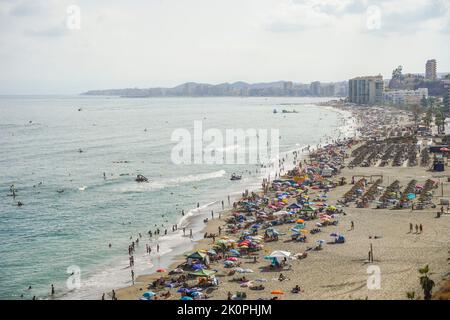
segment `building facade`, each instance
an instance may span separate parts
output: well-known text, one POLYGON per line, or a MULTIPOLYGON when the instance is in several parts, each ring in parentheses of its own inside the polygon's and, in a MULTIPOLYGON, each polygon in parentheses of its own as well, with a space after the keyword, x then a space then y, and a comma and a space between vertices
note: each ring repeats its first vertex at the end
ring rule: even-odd
POLYGON ((435 81, 437 78, 437 63, 435 59, 431 59, 433 60, 428 60, 426 63, 425 77, 427 80, 431 80, 435 81))
POLYGON ((311 82, 310 87, 310 94, 313 96, 320 96, 321 94, 321 85, 320 81, 313 81, 315 82, 311 82))
POLYGON ((382 75, 376 76, 357 77, 349 80, 349 84, 348 88, 349 94, 349 102, 359 104, 382 104, 383 102, 384 81, 382 75))
POLYGON ((420 104, 421 100, 425 95, 426 99, 428 96, 428 88, 419 88, 416 90, 393 90, 384 92, 383 97, 384 103, 387 104, 403 105, 410 104, 420 104))

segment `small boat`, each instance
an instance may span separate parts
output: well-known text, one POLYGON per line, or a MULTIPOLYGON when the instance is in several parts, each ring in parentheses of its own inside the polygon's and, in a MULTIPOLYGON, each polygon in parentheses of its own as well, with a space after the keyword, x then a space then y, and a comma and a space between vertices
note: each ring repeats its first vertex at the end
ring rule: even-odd
POLYGON ((148 182, 148 180, 145 176, 138 174, 135 180, 137 182, 148 182))
POLYGON ((283 108, 282 113, 299 113, 294 109, 291 111, 289 111, 284 109, 283 108))
POLYGON ((238 174, 233 173, 231 176, 230 180, 241 180, 242 176, 240 175, 236 175, 238 174))

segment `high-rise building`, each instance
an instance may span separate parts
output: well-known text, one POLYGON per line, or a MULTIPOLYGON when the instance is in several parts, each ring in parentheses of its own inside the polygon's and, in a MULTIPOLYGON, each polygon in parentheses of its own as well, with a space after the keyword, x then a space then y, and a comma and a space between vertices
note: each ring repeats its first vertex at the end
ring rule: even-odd
POLYGON ((437 79, 437 64, 435 59, 431 59, 433 60, 428 60, 426 63, 426 67, 425 78, 429 80, 433 80, 433 81, 437 79))
POLYGON ((383 99, 384 83, 382 75, 377 76, 373 76, 357 77, 349 80, 349 102, 360 104, 383 104, 383 99))
POLYGON ((313 81, 315 82, 311 82, 310 87, 310 94, 314 96, 320 96, 321 92, 321 85, 320 81, 313 81))

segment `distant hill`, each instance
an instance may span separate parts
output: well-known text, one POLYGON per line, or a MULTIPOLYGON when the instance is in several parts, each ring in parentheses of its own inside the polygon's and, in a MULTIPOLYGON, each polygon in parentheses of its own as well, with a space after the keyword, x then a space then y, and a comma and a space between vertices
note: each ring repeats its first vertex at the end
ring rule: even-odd
MULTIPOLYGON (((165 88, 161 87, 155 88, 130 88, 118 89, 92 90, 82 93, 82 95, 110 96, 131 97, 141 98, 142 97, 166 97, 189 96, 195 97, 231 96, 306 96, 310 94, 309 89, 309 84, 295 84, 290 81, 282 81, 263 83, 257 83, 251 84, 241 81, 231 83, 223 83, 215 85, 204 83, 189 82, 170 88, 165 88)), ((322 84, 327 87, 332 86, 331 90, 326 91, 326 96, 335 95, 339 96, 342 90, 335 90, 335 86, 340 89, 347 86, 347 82, 338 82, 340 83, 322 84)))

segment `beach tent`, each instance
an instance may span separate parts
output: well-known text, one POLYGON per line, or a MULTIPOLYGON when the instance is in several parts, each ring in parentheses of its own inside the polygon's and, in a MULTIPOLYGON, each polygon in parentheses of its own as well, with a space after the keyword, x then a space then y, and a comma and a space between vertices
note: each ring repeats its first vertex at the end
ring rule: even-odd
POLYGON ((201 269, 194 272, 189 273, 190 275, 202 277, 209 277, 216 273, 214 272, 216 271, 210 270, 201 269))
POLYGON ((299 204, 293 203, 292 204, 287 207, 287 208, 292 209, 299 209, 302 207, 298 205, 299 204))
POLYGON ((204 259, 206 256, 206 254, 202 252, 198 251, 195 252, 187 256, 189 257, 186 258, 195 259, 204 259))

